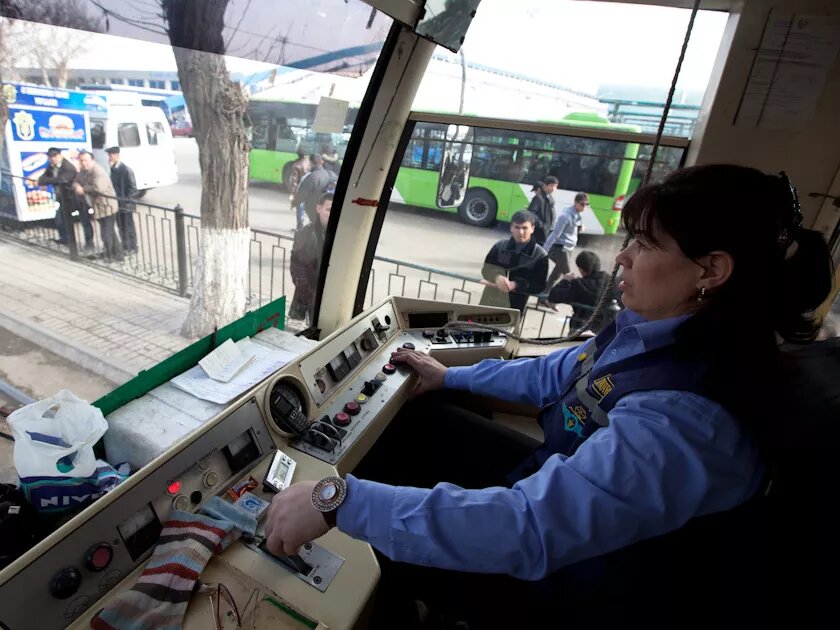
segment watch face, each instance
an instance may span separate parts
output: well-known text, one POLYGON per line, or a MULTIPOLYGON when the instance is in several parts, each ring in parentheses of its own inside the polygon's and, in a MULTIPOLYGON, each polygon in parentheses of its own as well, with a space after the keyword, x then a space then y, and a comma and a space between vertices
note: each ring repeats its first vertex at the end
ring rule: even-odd
POLYGON ((321 488, 319 492, 319 498, 323 501, 327 502, 333 499, 337 493, 337 489, 335 483, 328 483, 321 488))
POLYGON ((311 498, 314 506, 321 512, 329 512, 338 508, 342 503, 346 497, 347 489, 346 484, 343 479, 333 476, 325 478, 318 482, 312 492, 311 498))

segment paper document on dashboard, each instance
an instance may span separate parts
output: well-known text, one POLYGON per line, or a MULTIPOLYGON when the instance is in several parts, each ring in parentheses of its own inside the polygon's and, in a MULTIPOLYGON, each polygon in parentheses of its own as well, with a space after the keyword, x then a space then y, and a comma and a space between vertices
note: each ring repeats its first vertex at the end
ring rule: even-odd
POLYGON ((238 342, 228 339, 218 347, 200 360, 199 364, 210 378, 220 382, 228 382, 254 359, 254 354, 242 350, 249 344, 253 345, 249 339, 245 338, 238 342))
POLYGON ((253 355, 251 362, 247 365, 228 382, 219 382, 209 377, 201 366, 197 365, 172 379, 173 385, 201 399, 221 404, 226 404, 259 383, 296 357, 298 353, 269 348, 261 344, 257 344, 246 338, 237 343, 243 353, 253 355))

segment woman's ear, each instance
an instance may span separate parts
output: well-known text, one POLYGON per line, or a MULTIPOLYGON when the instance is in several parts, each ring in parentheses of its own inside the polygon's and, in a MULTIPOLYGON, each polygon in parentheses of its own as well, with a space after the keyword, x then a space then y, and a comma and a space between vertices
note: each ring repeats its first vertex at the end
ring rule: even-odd
POLYGON ((722 251, 714 251, 702 258, 703 275, 701 275, 702 285, 698 285, 708 289, 714 289, 723 285, 731 276, 734 270, 734 259, 729 253, 722 251))

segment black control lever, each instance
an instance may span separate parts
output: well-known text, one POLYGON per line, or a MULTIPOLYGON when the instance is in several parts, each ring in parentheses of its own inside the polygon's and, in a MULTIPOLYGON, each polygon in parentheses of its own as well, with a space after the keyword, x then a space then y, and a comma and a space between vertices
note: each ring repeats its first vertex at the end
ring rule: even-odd
POLYGON ((305 562, 298 554, 290 555, 278 555, 273 553, 268 550, 265 541, 264 541, 259 544, 259 549, 267 554, 294 572, 307 577, 312 571, 313 567, 305 562))

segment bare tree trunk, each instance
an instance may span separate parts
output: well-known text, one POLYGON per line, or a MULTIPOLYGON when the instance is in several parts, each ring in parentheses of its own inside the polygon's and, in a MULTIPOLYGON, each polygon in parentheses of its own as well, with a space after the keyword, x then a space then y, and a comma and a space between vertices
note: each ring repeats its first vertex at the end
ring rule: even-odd
POLYGON ((165 11, 183 93, 195 129, 202 179, 200 248, 190 309, 180 333, 188 337, 202 336, 241 317, 245 310, 250 239, 248 223, 248 184, 249 148, 243 117, 247 107, 247 98, 236 83, 231 82, 223 56, 224 46, 222 37, 223 21, 227 0, 164 0, 162 4, 165 11))
POLYGON ((57 75, 56 80, 56 87, 61 88, 66 88, 68 76, 69 72, 68 63, 65 62, 57 67, 56 70, 57 75))

